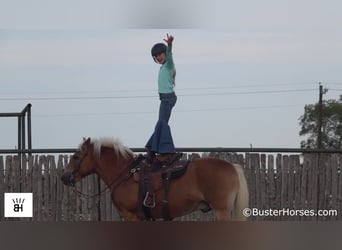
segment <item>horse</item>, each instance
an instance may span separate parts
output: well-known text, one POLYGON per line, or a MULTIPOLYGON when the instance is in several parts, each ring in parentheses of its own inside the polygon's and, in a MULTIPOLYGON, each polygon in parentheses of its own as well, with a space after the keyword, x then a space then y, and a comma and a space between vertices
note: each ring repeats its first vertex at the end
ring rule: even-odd
MULTIPOLYGON (((198 158, 190 161, 187 170, 184 175, 176 179, 170 181, 169 192, 169 213, 172 218, 180 217, 198 210, 202 210, 213 209, 217 221, 246 220, 242 210, 248 207, 248 189, 246 179, 241 166, 237 164, 233 164, 221 159, 211 158, 198 158)), ((70 159, 65 169, 61 179, 65 185, 73 186, 83 178, 91 174, 98 174, 111 192, 112 200, 120 215, 125 221, 140 221, 145 219, 141 215, 141 209, 139 201, 139 183, 132 178, 131 167, 136 157, 132 150, 124 146, 119 139, 105 138, 84 138, 76 151, 70 159)), ((155 193, 156 206, 151 209, 152 216, 157 219, 163 218, 162 206, 163 200, 163 188, 155 193)))

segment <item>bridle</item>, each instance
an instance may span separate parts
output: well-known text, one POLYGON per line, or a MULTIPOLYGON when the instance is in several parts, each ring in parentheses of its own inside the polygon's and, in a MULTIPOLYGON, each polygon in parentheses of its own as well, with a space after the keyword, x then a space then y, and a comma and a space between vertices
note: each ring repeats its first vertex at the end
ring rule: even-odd
MULTIPOLYGON (((136 171, 136 169, 134 169, 135 161, 134 159, 132 162, 125 167, 113 181, 97 193, 95 194, 87 194, 77 190, 76 186, 74 184, 73 186, 76 194, 82 197, 93 198, 98 197, 105 193, 105 192, 112 191, 112 193, 114 193, 115 189, 121 185, 122 183, 127 181, 136 171), (129 170, 128 172, 126 171, 129 170)), ((84 159, 88 156, 88 152, 85 152, 84 154, 72 172, 72 175, 75 176, 75 175, 79 170, 84 159)), ((74 154, 73 157, 75 156, 74 154)))
MULTIPOLYGON (((88 155, 88 151, 87 150, 79 161, 75 168, 73 169, 72 174, 74 177, 75 175, 79 170, 81 168, 81 164, 83 161, 88 155)), ((75 154, 71 157, 75 159, 76 158, 75 154)))

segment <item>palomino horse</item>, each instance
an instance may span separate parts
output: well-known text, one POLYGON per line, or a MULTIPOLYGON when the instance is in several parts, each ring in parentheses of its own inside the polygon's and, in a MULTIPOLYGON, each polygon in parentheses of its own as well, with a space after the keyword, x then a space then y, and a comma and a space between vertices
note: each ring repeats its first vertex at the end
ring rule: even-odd
MULTIPOLYGON (((189 164, 186 173, 181 177, 170 182, 169 196, 169 212, 172 218, 183 216, 197 210, 204 210, 210 208, 214 210, 217 220, 232 220, 230 219, 243 220, 247 219, 243 216, 243 209, 248 207, 248 190, 246 180, 240 165, 230 163, 224 160, 209 158, 193 159, 189 164)), ((61 179, 65 185, 73 185, 87 175, 95 173, 100 176, 112 193, 112 199, 116 208, 124 219, 130 221, 137 221, 142 219, 139 215, 139 185, 134 179, 130 170, 135 158, 133 152, 128 148, 122 145, 119 141, 110 139, 98 139, 92 140, 89 138, 81 143, 78 149, 71 158, 61 179)), ((156 192, 156 206, 150 210, 154 218, 162 218, 163 189, 156 192)))

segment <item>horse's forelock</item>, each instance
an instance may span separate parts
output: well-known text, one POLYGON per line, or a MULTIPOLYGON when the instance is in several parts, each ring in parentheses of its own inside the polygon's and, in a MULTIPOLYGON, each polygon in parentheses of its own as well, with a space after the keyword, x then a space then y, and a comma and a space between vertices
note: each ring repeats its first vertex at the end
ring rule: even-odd
POLYGON ((116 138, 102 137, 100 138, 92 138, 91 141, 94 147, 94 151, 97 156, 100 156, 101 151, 101 147, 108 147, 113 148, 115 152, 117 155, 121 155, 125 158, 129 157, 129 156, 135 154, 130 149, 124 146, 120 140, 121 139, 116 138))

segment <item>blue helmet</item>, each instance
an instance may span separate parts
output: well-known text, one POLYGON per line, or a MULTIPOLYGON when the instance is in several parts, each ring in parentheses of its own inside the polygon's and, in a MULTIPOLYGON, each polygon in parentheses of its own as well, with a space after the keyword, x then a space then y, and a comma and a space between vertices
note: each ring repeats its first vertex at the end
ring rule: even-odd
POLYGON ((167 46, 165 44, 161 43, 158 43, 154 45, 151 50, 151 54, 153 58, 157 56, 159 54, 164 52, 165 53, 167 49, 167 46))

